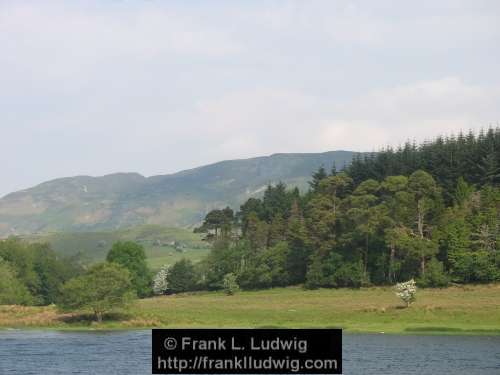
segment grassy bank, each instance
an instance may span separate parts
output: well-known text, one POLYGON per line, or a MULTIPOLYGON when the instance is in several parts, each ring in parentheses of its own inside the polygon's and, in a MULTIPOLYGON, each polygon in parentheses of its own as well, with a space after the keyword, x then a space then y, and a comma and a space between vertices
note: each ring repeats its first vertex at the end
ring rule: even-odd
POLYGON ((101 325, 92 324, 90 316, 71 314, 59 314, 55 307, 34 307, 0 306, 0 327, 26 328, 89 329, 117 329, 159 327, 285 327, 295 328, 316 327, 340 327, 350 332, 423 333, 458 334, 500 334, 500 285, 453 287, 445 289, 418 290, 417 302, 408 309, 403 308, 391 288, 369 288, 358 290, 343 289, 306 291, 300 288, 289 288, 240 293, 234 296, 227 296, 219 292, 209 292, 150 298, 137 301, 127 313, 110 315, 101 325))

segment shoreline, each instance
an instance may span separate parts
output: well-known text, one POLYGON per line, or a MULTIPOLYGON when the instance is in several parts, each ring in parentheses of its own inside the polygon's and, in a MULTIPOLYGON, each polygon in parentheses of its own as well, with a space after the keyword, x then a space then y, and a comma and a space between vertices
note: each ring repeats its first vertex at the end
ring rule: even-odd
MULTIPOLYGON (((69 327, 41 326, 22 326, 18 327, 0 327, 0 333, 11 332, 33 332, 37 331, 46 332, 73 332, 77 333, 84 332, 93 332, 100 333, 113 332, 111 333, 120 332, 147 331, 154 329, 185 329, 194 328, 213 329, 232 328, 236 329, 253 328, 257 329, 258 327, 192 327, 170 327, 166 326, 162 327, 110 327, 106 326, 100 327, 87 327, 83 326, 69 327)), ((484 330, 446 330, 425 330, 391 331, 387 332, 383 331, 378 332, 374 331, 347 330, 343 329, 343 335, 362 335, 417 336, 451 336, 480 337, 484 336, 495 337, 500 336, 500 329, 484 330)), ((289 328, 294 329, 309 328, 313 329, 330 328, 332 327, 321 327, 316 326, 312 327, 303 327, 299 328, 289 327, 274 327, 272 328, 283 329, 289 328)))
POLYGON ((391 287, 377 287, 356 289, 329 289, 305 290, 299 287, 279 288, 255 291, 244 291, 230 297, 221 292, 200 292, 148 298, 135 301, 127 310, 105 315, 105 320, 100 324, 94 323, 91 314, 73 313, 60 313, 55 306, 0 306, 0 331, 19 330, 75 331, 85 332, 146 330, 157 328, 343 328, 346 334, 431 335, 500 336, 500 283, 461 287, 452 286, 444 289, 419 289, 416 302, 410 308, 404 308, 391 287))

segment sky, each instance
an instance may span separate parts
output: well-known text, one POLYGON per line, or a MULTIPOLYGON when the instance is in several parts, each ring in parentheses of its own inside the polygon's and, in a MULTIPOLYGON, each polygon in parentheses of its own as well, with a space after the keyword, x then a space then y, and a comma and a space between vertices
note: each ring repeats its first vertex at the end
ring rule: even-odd
POLYGON ((101 175, 117 172, 138 172, 146 176, 164 174, 228 159, 245 158, 283 152, 320 152, 334 150, 374 151, 388 145, 396 146, 408 139, 420 141, 439 135, 499 125, 500 117, 500 1, 422 1, 330 1, 127 1, 99 0, 46 1, 0 0, 0 196, 54 178, 78 175, 101 175))

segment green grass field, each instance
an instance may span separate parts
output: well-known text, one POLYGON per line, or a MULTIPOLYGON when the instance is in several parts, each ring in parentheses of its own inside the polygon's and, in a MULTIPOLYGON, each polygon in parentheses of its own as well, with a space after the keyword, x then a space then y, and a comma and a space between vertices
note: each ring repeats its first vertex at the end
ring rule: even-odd
POLYGON ((158 247, 156 246, 146 247, 146 252, 148 264, 152 271, 156 271, 160 269, 163 265, 172 265, 176 262, 184 258, 188 259, 195 263, 207 256, 209 252, 209 248, 187 249, 183 249, 183 251, 179 252, 172 248, 158 247))
POLYGON ((58 314, 55 307, 29 307, 7 306, 0 307, 0 327, 44 327, 62 329, 124 329, 158 327, 276 327, 302 328, 307 327, 339 327, 351 332, 453 334, 500 334, 500 285, 490 285, 418 290, 416 303, 405 309, 391 288, 366 288, 358 290, 342 289, 326 289, 307 291, 299 287, 243 292, 233 296, 227 296, 220 292, 207 292, 150 298, 136 301, 126 313, 111 315, 99 326, 92 322, 89 316, 74 314, 58 314))
POLYGON ((144 246, 148 260, 149 265, 153 271, 157 271, 164 264, 170 265, 183 258, 187 258, 195 262, 199 261, 209 253, 209 244, 202 240, 203 235, 194 233, 190 230, 181 228, 171 228, 154 225, 143 225, 131 228, 112 231, 92 232, 71 232, 51 233, 27 236, 23 239, 32 242, 48 242, 57 253, 66 256, 72 256, 79 253, 90 263, 103 260, 114 242, 119 241, 134 241, 144 246))

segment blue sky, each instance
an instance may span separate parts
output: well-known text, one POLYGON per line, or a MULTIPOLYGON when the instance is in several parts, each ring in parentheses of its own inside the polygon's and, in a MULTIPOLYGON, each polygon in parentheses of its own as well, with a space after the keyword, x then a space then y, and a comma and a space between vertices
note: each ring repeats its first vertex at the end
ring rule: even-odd
POLYGON ((3 168, 0 195, 58 177, 86 174, 101 175, 114 172, 134 171, 147 175, 168 173, 225 159, 242 158, 281 152, 316 152, 339 149, 371 151, 388 144, 396 145, 409 138, 423 140, 437 134, 497 125, 500 120, 500 5, 498 1, 122 1, 0 1, 0 162, 3 168))

